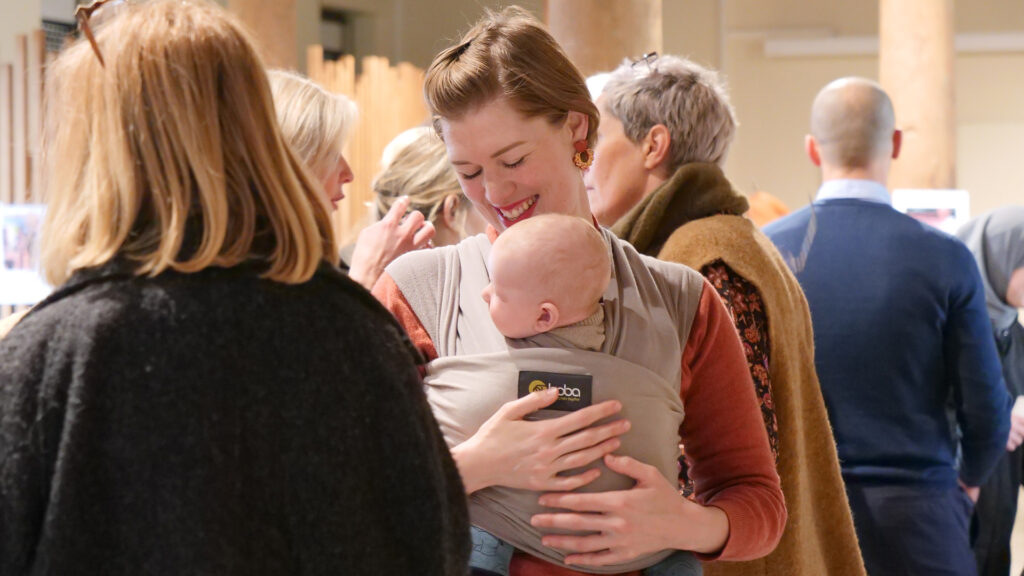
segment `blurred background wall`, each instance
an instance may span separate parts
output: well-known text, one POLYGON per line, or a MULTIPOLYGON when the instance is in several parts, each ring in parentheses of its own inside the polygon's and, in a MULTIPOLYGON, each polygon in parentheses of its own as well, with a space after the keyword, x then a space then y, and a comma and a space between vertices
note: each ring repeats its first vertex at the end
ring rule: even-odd
MULTIPOLYGON (((878 78, 879 3, 838 0, 661 0, 661 52, 684 55, 721 70, 726 77, 741 124, 725 171, 742 191, 766 190, 794 209, 807 203, 817 186, 817 173, 803 155, 803 136, 806 131, 809 105, 816 91, 831 79, 849 74, 878 78)), ((955 77, 956 186, 970 191, 973 215, 1001 204, 1024 201, 1024 3, 1017 0, 962 0, 954 5, 954 25, 957 47, 954 63, 955 77)), ((425 68, 437 51, 454 41, 485 8, 506 4, 490 0, 221 0, 235 11, 266 2, 293 7, 295 22, 288 25, 293 52, 285 55, 286 65, 305 71, 307 45, 322 44, 328 57, 351 53, 359 64, 363 56, 379 56, 425 68)), ((15 36, 39 27, 44 20, 71 22, 75 0, 0 0, 0 63, 11 61, 15 36)), ((522 0, 519 4, 543 18, 550 4, 573 0, 522 0)), ((588 0, 595 11, 628 0, 588 0)), ((590 41, 605 51, 607 34, 597 30, 590 41)))

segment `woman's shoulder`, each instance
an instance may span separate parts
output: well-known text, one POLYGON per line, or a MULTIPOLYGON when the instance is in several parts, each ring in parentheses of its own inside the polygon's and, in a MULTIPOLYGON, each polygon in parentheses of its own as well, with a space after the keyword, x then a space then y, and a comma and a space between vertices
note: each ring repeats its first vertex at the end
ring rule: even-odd
POLYGON ((671 235, 658 255, 660 259, 683 263, 699 270, 716 261, 725 262, 735 274, 746 280, 756 282, 761 279, 781 275, 788 276, 789 272, 778 250, 767 236, 745 217, 732 215, 719 215, 692 221, 682 226, 671 235))
POLYGON ((212 267, 193 273, 166 271, 154 277, 137 274, 123 266, 113 265, 78 272, 34 308, 21 320, 13 333, 23 327, 33 326, 41 330, 56 329, 83 332, 108 326, 127 331, 145 329, 145 325, 152 321, 188 319, 190 323, 200 324, 235 314, 258 313, 271 317, 282 307, 292 314, 296 308, 306 307, 312 310, 337 303, 348 308, 382 309, 376 300, 336 268, 324 263, 307 283, 285 284, 262 278, 259 268, 243 265, 228 268, 212 267))
POLYGON ((627 241, 617 237, 605 228, 605 233, 609 238, 612 247, 613 257, 613 262, 625 262, 634 273, 643 272, 648 274, 657 282, 667 282, 682 285, 700 284, 702 280, 699 272, 681 262, 663 260, 640 253, 627 241))
POLYGON ((681 342, 687 340, 702 299, 706 281, 700 273, 682 264, 660 260, 640 253, 626 241, 616 238, 608 232, 611 237, 614 264, 613 273, 622 296, 627 299, 639 298, 638 305, 643 308, 665 310, 672 319, 681 342))
POLYGON ((693 262, 695 255, 716 255, 727 251, 761 249, 757 237, 760 233, 751 221, 744 217, 733 215, 717 215, 690 221, 678 228, 668 237, 658 257, 685 263, 695 267, 700 267, 693 262))
POLYGON ((385 272, 393 281, 397 289, 410 303, 423 302, 436 302, 454 281, 466 274, 486 274, 486 262, 490 249, 490 242, 485 235, 481 234, 464 239, 459 244, 409 252, 401 256, 388 265, 385 272))

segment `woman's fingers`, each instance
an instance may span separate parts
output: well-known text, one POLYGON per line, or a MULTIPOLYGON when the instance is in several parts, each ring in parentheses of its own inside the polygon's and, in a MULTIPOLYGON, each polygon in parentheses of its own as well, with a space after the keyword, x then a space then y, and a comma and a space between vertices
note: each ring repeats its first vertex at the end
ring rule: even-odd
POLYGON ((408 209, 411 201, 408 196, 401 196, 393 202, 391 207, 381 220, 391 222, 396 224, 400 222, 408 209))
POLYGON ((404 230, 404 235, 411 236, 414 232, 418 230, 423 226, 425 219, 422 213, 418 211, 412 211, 403 219, 400 225, 400 229, 404 230))
POLYGON ((536 411, 548 406, 556 401, 558 396, 558 388, 548 388, 539 392, 534 392, 516 400, 506 403, 500 408, 496 414, 501 414, 505 419, 512 420, 521 420, 526 416, 536 411))
POLYGON ((609 455, 604 458, 604 462, 607 467, 613 471, 636 480, 639 485, 648 484, 662 480, 661 474, 656 467, 641 462, 629 456, 621 456, 609 455))
POLYGON ((557 436, 561 437, 586 428, 600 420, 618 413, 621 409, 621 403, 616 400, 608 400, 548 421, 553 429, 557 436))
POLYGON ((631 424, 628 420, 620 419, 603 425, 586 428, 563 437, 559 441, 556 448, 564 455, 594 446, 611 438, 619 437, 631 428, 631 424))
POLYGON ((599 469, 593 468, 577 474, 566 476, 554 476, 546 482, 544 487, 540 490, 547 490, 557 492, 569 492, 591 483, 599 477, 601 473, 599 469))
MULTIPOLYGON (((553 513, 536 514, 531 519, 531 524, 535 527, 546 530, 565 530, 577 532, 598 532, 609 534, 622 529, 624 525, 620 519, 600 514, 561 512, 553 513)), ((586 552, 600 550, 607 547, 607 541, 595 546, 594 540, 601 540, 591 535, 587 536, 556 534, 547 534, 542 538, 543 545, 565 550, 580 552, 586 552)))
MULTIPOLYGON (((611 543, 609 538, 603 534, 592 534, 587 536, 565 535, 547 535, 542 538, 542 545, 564 551, 582 553, 603 551, 607 549, 611 543)), ((561 514, 560 517, 565 520, 564 525, 575 525, 583 523, 572 521, 581 515, 561 514)), ((535 526, 547 528, 549 526, 539 526, 535 524, 535 526)), ((564 528, 570 530, 577 530, 574 528, 564 528)), ((596 522, 585 522, 592 525, 596 522)), ((591 528, 586 530, 590 531, 595 529, 591 528)))
POLYGON ((436 232, 434 225, 428 221, 424 221, 421 227, 416 232, 413 238, 413 246, 417 249, 428 246, 429 241, 433 238, 436 232))
POLYGON ((555 461, 556 472, 578 468, 585 466, 618 449, 621 443, 618 438, 611 438, 593 446, 566 454, 555 461))
MULTIPOLYGON (((625 499, 625 491, 611 491, 610 492, 588 493, 564 493, 556 492, 543 494, 538 501, 540 505, 549 508, 554 508, 589 514, 611 512, 621 507, 625 499)), ((560 514, 540 514, 533 517, 541 523, 534 523, 535 526, 552 527, 557 527, 550 516, 556 516, 560 514)))

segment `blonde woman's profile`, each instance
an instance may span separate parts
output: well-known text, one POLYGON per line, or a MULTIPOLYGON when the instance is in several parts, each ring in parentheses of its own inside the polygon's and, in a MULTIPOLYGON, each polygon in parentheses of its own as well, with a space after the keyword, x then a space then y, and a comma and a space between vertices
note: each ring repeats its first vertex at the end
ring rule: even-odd
MULTIPOLYGON (((345 197, 344 186, 352 182, 355 176, 343 152, 358 117, 356 105, 346 96, 330 92, 309 79, 291 71, 271 70, 269 74, 277 116, 285 140, 314 173, 321 184, 324 196, 334 211, 345 197)), ((369 290, 388 263, 407 251, 426 247, 434 235, 434 226, 417 216, 406 217, 407 202, 403 200, 396 208, 362 230, 350 258, 342 257, 339 263, 350 276, 369 290)))

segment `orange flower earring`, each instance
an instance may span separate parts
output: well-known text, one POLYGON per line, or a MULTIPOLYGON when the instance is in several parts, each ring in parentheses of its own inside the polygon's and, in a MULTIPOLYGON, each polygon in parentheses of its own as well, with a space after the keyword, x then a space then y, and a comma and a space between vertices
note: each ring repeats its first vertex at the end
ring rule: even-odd
POLYGON ((593 161, 593 150, 587 146, 587 140, 579 140, 574 143, 574 145, 576 152, 573 158, 574 164, 581 170, 587 170, 591 165, 593 161))

